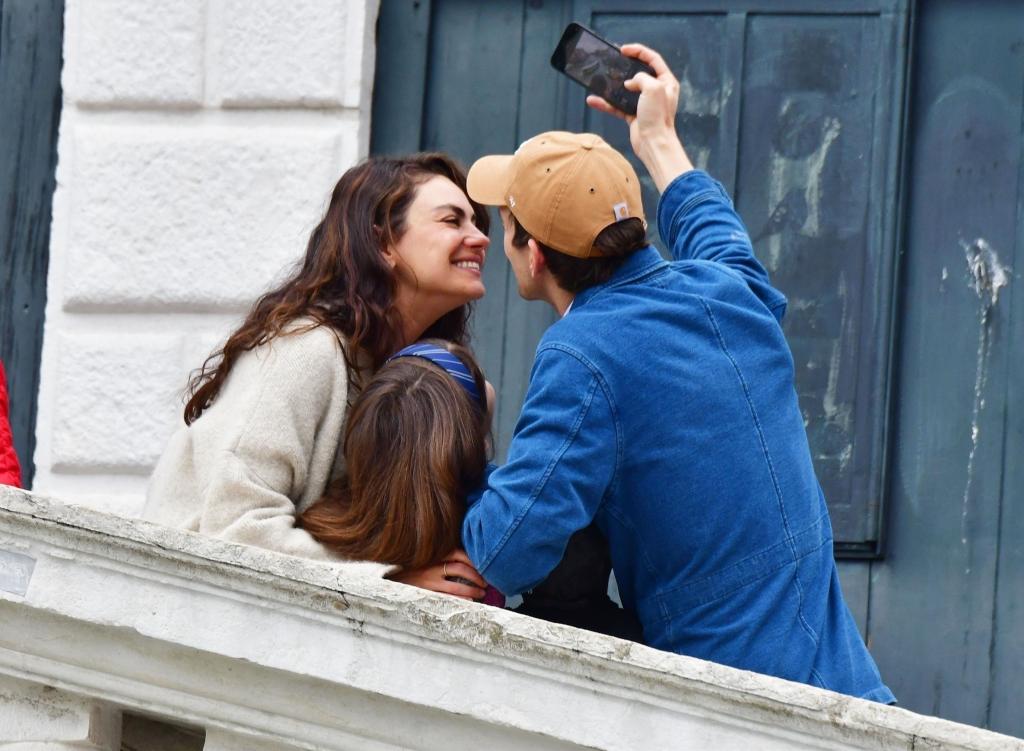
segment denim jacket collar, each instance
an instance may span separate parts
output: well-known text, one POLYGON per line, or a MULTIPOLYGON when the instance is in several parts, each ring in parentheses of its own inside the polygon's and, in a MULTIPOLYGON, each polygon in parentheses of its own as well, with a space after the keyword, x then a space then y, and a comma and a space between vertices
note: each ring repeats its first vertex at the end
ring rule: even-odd
POLYGON ((668 267, 668 262, 664 260, 656 249, 651 244, 631 254, 607 282, 587 288, 576 295, 572 304, 572 310, 585 304, 589 299, 602 290, 634 282, 653 273, 668 267))

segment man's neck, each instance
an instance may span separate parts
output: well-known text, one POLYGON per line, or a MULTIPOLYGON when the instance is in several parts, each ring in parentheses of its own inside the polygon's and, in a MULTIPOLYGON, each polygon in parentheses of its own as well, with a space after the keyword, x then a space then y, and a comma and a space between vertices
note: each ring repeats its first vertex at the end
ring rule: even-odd
POLYGON ((553 284, 546 292, 545 299, 555 310, 560 317, 564 316, 574 299, 575 295, 553 284))

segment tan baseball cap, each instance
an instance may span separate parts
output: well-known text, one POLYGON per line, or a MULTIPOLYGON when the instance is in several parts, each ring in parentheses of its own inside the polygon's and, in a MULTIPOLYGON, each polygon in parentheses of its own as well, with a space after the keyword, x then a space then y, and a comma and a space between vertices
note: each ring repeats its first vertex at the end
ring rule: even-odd
POLYGON ((468 194, 476 201, 485 205, 506 206, 526 230, 537 240, 553 249, 572 256, 586 258, 596 255, 593 245, 598 234, 608 226, 628 218, 644 219, 639 178, 629 162, 597 135, 552 131, 540 134, 523 143, 513 155, 493 155, 480 158, 470 168, 467 179, 468 194))

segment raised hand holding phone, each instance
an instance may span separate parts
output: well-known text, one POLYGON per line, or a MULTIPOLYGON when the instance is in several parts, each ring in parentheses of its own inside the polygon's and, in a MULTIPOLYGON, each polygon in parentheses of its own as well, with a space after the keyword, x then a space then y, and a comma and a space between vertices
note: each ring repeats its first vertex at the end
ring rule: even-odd
POLYGON ((640 71, 623 84, 627 90, 639 94, 635 113, 625 112, 602 97, 591 94, 586 103, 594 109, 624 119, 629 126, 631 145, 638 158, 645 164, 660 193, 679 175, 694 169, 675 129, 675 119, 679 96, 679 83, 660 54, 643 45, 634 43, 621 46, 622 55, 639 60, 647 65, 655 75, 640 71))
POLYGON ((634 57, 624 55, 617 46, 604 39, 591 30, 577 23, 569 23, 551 58, 552 66, 596 95, 608 101, 618 109, 629 114, 635 114, 638 94, 624 87, 624 82, 641 72, 652 72, 642 61, 634 57))

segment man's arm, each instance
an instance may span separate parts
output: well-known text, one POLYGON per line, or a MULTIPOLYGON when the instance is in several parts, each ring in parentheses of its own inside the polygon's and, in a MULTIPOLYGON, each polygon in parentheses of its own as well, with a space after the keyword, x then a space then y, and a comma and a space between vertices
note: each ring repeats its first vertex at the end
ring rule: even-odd
POLYGON ((738 273, 777 320, 781 321, 786 309, 786 297, 771 285, 767 272, 754 255, 749 236, 723 187, 703 171, 694 170, 678 176, 663 194, 658 207, 658 225, 661 236, 670 247, 673 258, 677 260, 705 260, 722 264, 738 273))
POLYGON ((694 169, 675 129, 675 116, 678 104, 679 84, 662 57, 657 52, 639 44, 627 44, 622 47, 623 54, 641 60, 653 70, 655 75, 640 73, 625 84, 626 88, 640 93, 636 116, 630 116, 616 109, 600 97, 588 96, 587 103, 596 109, 619 117, 628 123, 632 148, 650 173, 661 195, 658 211, 659 232, 676 260, 704 260, 722 263, 740 274, 758 297, 780 321, 785 311, 785 297, 770 285, 767 272, 755 257, 749 236, 724 189, 704 172, 694 169))
POLYGON ((613 479, 620 449, 615 418, 603 381, 593 368, 569 351, 554 347, 541 348, 534 364, 530 385, 505 465, 492 472, 479 499, 471 499, 462 530, 463 547, 482 576, 506 595, 518 594, 542 582, 561 560, 572 533, 587 526, 593 519, 613 479))

